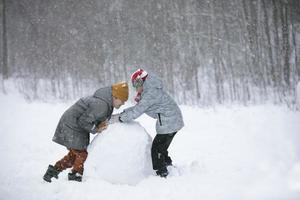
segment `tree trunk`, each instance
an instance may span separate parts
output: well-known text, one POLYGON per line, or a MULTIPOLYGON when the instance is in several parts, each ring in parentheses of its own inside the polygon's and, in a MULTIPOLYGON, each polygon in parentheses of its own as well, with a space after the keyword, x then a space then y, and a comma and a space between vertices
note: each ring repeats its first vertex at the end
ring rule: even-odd
POLYGON ((7 40, 7 31, 6 14, 6 0, 2 0, 2 15, 3 13, 2 20, 2 25, 3 29, 2 36, 2 43, 3 47, 2 52, 3 56, 2 54, 2 73, 3 79, 7 79, 8 77, 8 57, 7 40))
POLYGON ((284 55, 283 64, 284 62, 283 69, 283 78, 287 89, 289 89, 290 83, 290 65, 289 60, 290 50, 289 37, 288 18, 288 11, 287 6, 288 5, 284 4, 281 9, 282 26, 282 30, 283 48, 283 57, 284 55))
POLYGON ((272 49, 273 51, 271 40, 269 25, 269 21, 268 12, 266 5, 268 3, 264 2, 267 0, 262 0, 262 4, 264 17, 264 21, 265 29, 264 27, 266 38, 267 36, 267 50, 268 54, 267 65, 269 66, 267 69, 268 85, 271 85, 273 88, 275 84, 274 69, 274 65, 273 56, 272 49))

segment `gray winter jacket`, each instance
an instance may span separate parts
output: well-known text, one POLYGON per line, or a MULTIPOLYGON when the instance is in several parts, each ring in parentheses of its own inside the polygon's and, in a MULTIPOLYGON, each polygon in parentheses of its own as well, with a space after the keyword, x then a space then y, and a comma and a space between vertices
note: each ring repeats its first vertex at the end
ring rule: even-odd
POLYGON ((84 97, 80 99, 73 105, 69 109, 65 111, 60 120, 57 126, 53 139, 53 141, 66 147, 79 150, 86 149, 89 143, 90 137, 89 133, 95 134, 96 130, 95 126, 104 121, 110 118, 113 111, 112 100, 112 92, 111 87, 106 87, 97 90, 93 96, 84 97))
POLYGON ((167 134, 171 133, 176 132, 182 128, 184 124, 181 111, 178 106, 175 102, 163 89, 162 81, 156 76, 149 73, 147 78, 143 85, 143 91, 141 95, 141 99, 135 106, 125 109, 123 113, 120 114, 120 120, 124 122, 128 122, 137 118, 144 113, 157 120, 156 125, 156 130, 157 134, 167 134))

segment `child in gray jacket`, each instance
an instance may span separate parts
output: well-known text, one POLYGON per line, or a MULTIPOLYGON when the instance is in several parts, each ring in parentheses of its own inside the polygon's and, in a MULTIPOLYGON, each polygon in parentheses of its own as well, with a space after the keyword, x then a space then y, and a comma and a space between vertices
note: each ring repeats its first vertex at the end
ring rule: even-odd
POLYGON ((111 86, 98 89, 93 95, 79 99, 77 102, 64 112, 57 126, 55 133, 53 137, 53 141, 66 147, 69 151, 67 155, 53 165, 49 165, 47 170, 43 178, 45 181, 50 182, 53 177, 57 179, 60 172, 68 168, 72 168, 72 172, 68 174, 68 180, 77 181, 81 182, 84 169, 84 163, 88 155, 87 148, 90 142, 90 133, 95 134, 104 130, 108 126, 107 122, 111 116, 114 108, 118 108, 126 102, 128 98, 128 85, 124 82, 114 84, 111 86))
POLYGON ((170 144, 172 140, 175 135, 184 125, 182 114, 180 109, 174 100, 164 91, 162 81, 158 77, 153 74, 148 74, 144 69, 139 69, 133 73, 131 77, 132 85, 136 89, 137 93, 137 97, 135 99, 138 103, 134 106, 126 109, 120 114, 113 117, 118 119, 121 122, 129 122, 137 118, 144 113, 157 120, 156 125, 156 130, 157 134, 154 139, 152 145, 151 152, 153 168, 159 176, 166 177, 168 174, 167 166, 172 165, 172 161, 167 151, 170 144))

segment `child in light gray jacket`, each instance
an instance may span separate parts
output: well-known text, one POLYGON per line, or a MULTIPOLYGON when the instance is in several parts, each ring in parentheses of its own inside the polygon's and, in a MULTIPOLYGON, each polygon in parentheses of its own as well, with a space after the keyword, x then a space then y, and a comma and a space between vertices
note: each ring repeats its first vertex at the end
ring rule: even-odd
POLYGON ((168 174, 167 166, 172 165, 172 161, 169 155, 167 150, 175 135, 184 125, 182 114, 180 109, 176 103, 163 88, 162 81, 158 77, 153 74, 148 74, 144 69, 139 69, 132 74, 131 79, 133 86, 137 92, 137 96, 135 99, 138 103, 134 106, 126 109, 120 114, 113 117, 118 119, 121 122, 129 122, 139 117, 144 113, 157 120, 156 125, 156 130, 157 134, 154 139, 152 145, 151 152, 153 168, 159 176, 166 177, 168 174))

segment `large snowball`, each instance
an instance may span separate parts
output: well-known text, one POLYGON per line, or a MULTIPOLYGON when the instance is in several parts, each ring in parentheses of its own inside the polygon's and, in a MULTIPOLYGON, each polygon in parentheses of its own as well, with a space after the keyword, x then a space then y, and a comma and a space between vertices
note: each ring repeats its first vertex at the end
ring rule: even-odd
POLYGON ((123 184, 128 184, 132 185, 136 184, 143 179, 151 174, 152 174, 151 151, 151 144, 152 140, 150 135, 146 131, 139 123, 135 122, 127 124, 119 123, 109 125, 107 129, 95 137, 89 146, 88 151, 88 157, 85 166, 84 176, 88 179, 103 179, 112 183, 123 184))

